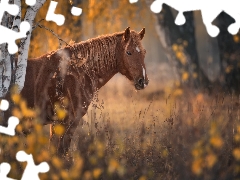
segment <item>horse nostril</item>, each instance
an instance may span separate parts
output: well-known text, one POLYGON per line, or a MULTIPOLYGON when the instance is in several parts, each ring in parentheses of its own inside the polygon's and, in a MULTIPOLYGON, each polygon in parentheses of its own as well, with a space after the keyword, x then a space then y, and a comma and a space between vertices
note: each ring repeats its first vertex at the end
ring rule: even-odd
POLYGON ((144 84, 144 80, 143 79, 139 79, 138 84, 141 86, 145 85, 144 84))

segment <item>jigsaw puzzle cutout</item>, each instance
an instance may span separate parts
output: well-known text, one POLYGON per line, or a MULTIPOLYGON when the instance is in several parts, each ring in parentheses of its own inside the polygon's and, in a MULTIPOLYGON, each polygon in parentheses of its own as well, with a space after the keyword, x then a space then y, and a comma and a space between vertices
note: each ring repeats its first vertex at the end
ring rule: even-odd
POLYGON ((228 31, 233 35, 237 34, 239 30, 240 26, 240 12, 239 14, 240 1, 238 0, 232 0, 228 1, 224 0, 199 1, 186 0, 155 0, 152 4, 150 8, 154 13, 158 13, 162 10, 162 6, 164 3, 170 6, 178 11, 178 14, 174 22, 178 25, 182 25, 184 24, 186 20, 183 14, 185 12, 190 11, 201 10, 201 11, 203 22, 209 35, 213 37, 216 37, 219 33, 220 32, 218 27, 214 25, 212 25, 212 23, 217 16, 223 11, 230 15, 231 17, 235 19, 236 22, 232 24, 228 27, 228 31))
POLYGON ((34 6, 36 4, 36 0, 25 0, 25 3, 30 6, 34 6))
POLYGON ((80 16, 82 13, 82 9, 77 7, 74 7, 74 5, 71 9, 71 14, 75 16, 80 16))
POLYGON ((16 135, 15 134, 15 129, 16 127, 19 123, 19 119, 17 117, 13 116, 11 116, 10 118, 9 116, 8 123, 8 127, 5 127, 0 125, 0 133, 12 136, 16 135))
MULTIPOLYGON (((8 50, 10 54, 13 54, 17 52, 18 50, 18 48, 15 41, 18 39, 20 39, 26 37, 27 30, 28 32, 30 28, 30 27, 29 23, 24 21, 20 23, 20 32, 16 32, 1 25, 0 26, 0 44, 4 43, 8 43, 8 50)), ((0 21, 1 23, 4 12, 7 12, 12 15, 15 16, 17 15, 19 11, 19 7, 17 5, 8 3, 9 0, 1 0, 0 5, 0 21)), ((31 0, 27 0, 29 1, 31 0)))
MULTIPOLYGON (((16 155, 16 159, 20 162, 27 162, 27 165, 22 176, 21 180, 30 180, 28 179, 35 180, 39 180, 39 178, 38 174, 48 172, 50 168, 48 164, 49 163, 43 162, 38 165, 35 165, 32 154, 28 154, 23 151, 18 151, 16 155)), ((19 120, 17 117, 13 116, 11 116, 8 120, 8 126, 7 128, 2 126, 0 126, 0 133, 1 133, 13 136, 15 135, 15 129, 18 124, 19 124, 19 120)), ((7 163, 4 162, 0 164, 0 180, 15 180, 6 176, 9 173, 11 166, 7 163)), ((2 101, 1 99, 0 110, 6 111, 7 110, 9 106, 9 102, 8 101, 3 99, 2 101)))
MULTIPOLYGON (((46 19, 48 21, 53 21, 58 25, 60 26, 64 24, 65 20, 65 19, 64 15, 60 14, 56 14, 54 13, 57 6, 58 2, 52 1, 51 0, 49 8, 47 12, 46 19)), ((82 9, 77 7, 74 7, 74 5, 71 9, 71 14, 75 16, 80 16, 82 12, 82 9)))
POLYGON ((138 0, 130 0, 128 1, 132 4, 138 2, 138 0))
POLYGON ((32 154, 28 154, 23 151, 19 151, 16 155, 16 159, 20 162, 27 162, 27 165, 22 176, 21 180, 39 180, 39 178, 38 174, 40 173, 44 173, 48 172, 50 168, 48 164, 49 163, 43 162, 38 165, 35 165, 32 154))
POLYGON ((7 163, 4 162, 0 164, 0 179, 3 180, 17 180, 15 179, 14 179, 7 177, 7 174, 10 172, 11 166, 7 163))
MULTIPOLYGON (((12 136, 16 135, 15 134, 15 129, 16 127, 19 123, 19 119, 17 117, 13 116, 11 116, 10 118, 9 116, 8 123, 8 127, 5 127, 0 125, 0 133, 12 136)), ((0 110, 5 111, 9 108, 9 102, 7 100, 3 99, 2 98, 0 105, 0 110)))
POLYGON ((0 23, 1 23, 3 15, 5 11, 14 16, 15 16, 17 15, 19 11, 19 7, 17 5, 13 4, 9 4, 8 1, 10 0, 1 0, 0 5, 0 23))
MULTIPOLYGON (((1 25, 0 26, 0 44, 4 43, 8 43, 8 50, 10 54, 15 54, 18 50, 18 46, 17 46, 15 41, 18 39, 24 38, 26 37, 26 33, 31 29, 30 24, 26 21, 24 21, 20 23, 20 31, 16 32, 1 25)), ((48 21, 52 21, 56 22, 59 26, 63 25, 65 21, 65 17, 63 15, 59 14, 55 14, 54 12, 57 6, 58 2, 52 1, 51 0, 49 8, 47 12, 46 19, 48 21)), ((9 4, 9 0, 1 0, 0 3, 0 23, 1 23, 4 13, 4 12, 8 12, 11 15, 16 16, 20 10, 18 6, 14 4, 9 4)), ((82 8, 75 7, 73 6, 71 10, 72 15, 76 16, 80 16, 82 12, 82 8)), ((30 6, 34 6, 36 4, 36 0, 25 0, 26 4, 30 6)))
MULTIPOLYGON (((28 154, 23 151, 18 151, 18 153, 16 155, 16 159, 20 162, 27 162, 27 166, 26 166, 22 176, 21 179, 22 180, 40 180, 39 176, 37 175, 40 173, 44 173, 48 172, 50 168, 49 167, 48 163, 44 162, 40 163, 39 165, 35 165, 32 154, 28 154)), ((0 179, 3 180, 16 180, 8 177, 7 178, 7 174, 10 172, 11 166, 7 163, 4 162, 0 164, 0 179)))
MULTIPOLYGON (((230 1, 222 0, 198 1, 188 0, 187 0, 156 0, 151 4, 150 8, 152 12, 156 13, 160 13, 162 9, 162 4, 166 4, 171 7, 178 11, 178 14, 175 20, 175 24, 179 25, 183 25, 186 21, 186 20, 183 14, 185 12, 192 11, 201 10, 202 18, 207 31, 210 36, 215 37, 219 34, 220 31, 218 27, 214 25, 212 25, 212 23, 217 16, 223 11, 225 12, 233 18, 235 19, 235 23, 231 24, 228 28, 229 33, 233 35, 237 34, 239 30, 240 26, 240 13, 239 9, 240 5, 240 1, 238 0, 228 0, 230 1)), ((129 0, 130 3, 134 3, 138 2, 138 0, 129 0)))
POLYGON ((2 111, 6 111, 9 107, 9 102, 7 101, 8 100, 2 99, 0 105, 0 110, 2 111))
POLYGON ((48 21, 52 21, 57 22, 55 23, 59 26, 63 25, 65 21, 65 17, 61 14, 56 14, 54 13, 58 3, 59 2, 51 1, 49 7, 48 12, 47 10, 46 20, 48 21))
POLYGON ((8 43, 8 50, 10 54, 13 54, 17 52, 18 50, 18 46, 17 46, 15 41, 18 39, 24 38, 26 37, 26 33, 30 30, 30 26, 28 22, 24 21, 20 23, 20 31, 18 32, 16 32, 12 30, 0 25, 0 44, 4 43, 8 43))

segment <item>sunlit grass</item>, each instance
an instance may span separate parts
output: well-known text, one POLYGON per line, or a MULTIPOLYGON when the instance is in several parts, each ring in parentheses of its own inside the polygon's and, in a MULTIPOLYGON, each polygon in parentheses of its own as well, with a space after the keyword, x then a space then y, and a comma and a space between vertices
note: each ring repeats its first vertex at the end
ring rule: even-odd
MULTIPOLYGON (((75 133, 68 155, 62 159, 55 155, 56 149, 49 144, 48 134, 40 123, 39 114, 41 110, 28 109, 23 99, 16 93, 11 94, 14 104, 12 113, 22 121, 16 128, 17 136, 12 137, 1 135, 0 142, 0 162, 10 162, 12 169, 8 177, 19 179, 26 164, 17 162, 15 156, 16 152, 20 150, 33 154, 36 164, 45 161, 50 164, 50 172, 39 175, 43 179, 159 179, 232 179, 240 174, 240 134, 239 111, 239 97, 219 93, 211 94, 186 92, 176 85, 175 89, 167 88, 160 90, 150 85, 146 90, 136 92, 130 84, 121 87, 119 83, 112 83, 101 89, 88 111, 75 133)), ((56 103, 56 114, 54 118, 62 120, 68 114, 56 103)), ((60 136, 64 131, 64 127, 60 127, 56 134, 60 136)))

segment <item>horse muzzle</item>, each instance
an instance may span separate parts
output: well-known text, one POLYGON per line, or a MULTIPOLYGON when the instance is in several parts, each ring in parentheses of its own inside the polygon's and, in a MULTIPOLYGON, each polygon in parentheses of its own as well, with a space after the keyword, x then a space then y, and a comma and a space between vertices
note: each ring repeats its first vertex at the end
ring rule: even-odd
POLYGON ((149 81, 150 80, 141 78, 139 80, 135 82, 135 89, 138 90, 144 89, 147 85, 148 85, 149 81))

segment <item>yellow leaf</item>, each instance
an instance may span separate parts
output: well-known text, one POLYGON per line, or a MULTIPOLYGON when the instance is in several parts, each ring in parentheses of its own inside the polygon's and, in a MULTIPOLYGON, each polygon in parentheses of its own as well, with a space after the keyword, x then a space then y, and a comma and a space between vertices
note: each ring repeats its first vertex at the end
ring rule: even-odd
POLYGON ((194 160, 192 164, 192 172, 197 175, 200 175, 202 172, 202 160, 200 159, 196 159, 198 160, 194 160))
POLYGON ((196 158, 201 156, 202 154, 203 153, 201 148, 195 148, 192 152, 192 156, 196 158))
POLYGON ((31 134, 27 136, 27 142, 29 146, 34 144, 36 142, 36 138, 34 134, 31 134))
POLYGON ((203 102, 204 100, 204 95, 202 93, 198 93, 196 97, 196 101, 199 102, 203 102))
POLYGON ((62 109, 58 109, 56 113, 57 113, 57 116, 59 120, 63 120, 66 116, 67 114, 66 110, 62 109))
POLYGON ((216 148, 221 148, 223 144, 223 141, 221 137, 219 136, 213 136, 215 137, 211 137, 210 140, 210 144, 216 148))
POLYGON ((184 81, 188 80, 189 76, 188 72, 183 72, 182 77, 183 82, 184 81))
POLYGON ((147 180, 146 176, 142 176, 138 179, 141 180, 147 180))
POLYGON ((240 39, 238 35, 235 35, 234 34, 233 39, 235 43, 239 43, 240 41, 240 39))
POLYGON ((212 168, 215 164, 217 162, 217 158, 216 155, 215 155, 211 153, 212 154, 208 154, 206 157, 206 165, 208 168, 212 168))
POLYGON ((38 124, 34 124, 36 125, 34 126, 37 133, 38 131, 38 133, 42 132, 43 128, 42 125, 38 124))
POLYGON ((17 104, 20 102, 21 96, 18 94, 14 94, 11 96, 14 103, 17 104))
POLYGON ((236 134, 234 137, 234 139, 236 142, 240 142, 240 134, 236 134))
POLYGON ((55 134, 60 136, 63 135, 63 134, 65 130, 65 129, 63 125, 57 124, 59 125, 55 125, 54 128, 54 130, 55 134))
POLYGON ((46 161, 50 159, 50 154, 47 150, 43 150, 40 155, 42 157, 42 161, 46 161))
POLYGON ((69 176, 68 177, 68 172, 65 170, 61 170, 61 176, 63 179, 67 179, 69 176))
POLYGON ((198 75, 195 71, 192 76, 193 76, 194 80, 195 79, 199 76, 198 75))
POLYGON ((167 149, 164 149, 162 152, 163 157, 167 157, 168 156, 168 152, 167 149))
POLYGON ((177 51, 179 52, 176 52, 176 56, 179 60, 180 59, 183 57, 183 53, 181 51, 177 51))
POLYGON ((23 116, 21 112, 18 108, 14 108, 12 111, 12 114, 18 118, 18 119, 22 119, 23 116))
POLYGON ((173 51, 177 51, 178 49, 178 48, 177 44, 173 44, 172 47, 173 51))
POLYGON ((115 172, 119 166, 119 164, 115 159, 111 159, 109 163, 108 171, 111 173, 115 172))
POLYGON ((103 171, 99 168, 95 168, 93 171, 93 175, 94 179, 98 179, 102 172, 103 171))
POLYGON ((53 165, 57 168, 60 169, 62 168, 62 164, 63 165, 61 160, 57 157, 53 157, 52 160, 53 165))
POLYGON ((176 96, 181 96, 183 94, 183 90, 179 88, 178 88, 173 92, 173 96, 178 97, 176 96))
POLYGON ((237 128, 237 132, 240 133, 240 125, 238 125, 237 128))
POLYGON ((43 136, 42 136, 38 138, 39 143, 43 145, 48 144, 48 138, 43 136))
POLYGON ((227 74, 231 72, 232 71, 234 67, 231 65, 230 65, 226 67, 225 71, 227 74))
POLYGON ((233 151, 233 155, 236 160, 240 161, 240 148, 235 148, 233 151))

